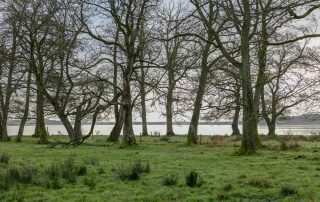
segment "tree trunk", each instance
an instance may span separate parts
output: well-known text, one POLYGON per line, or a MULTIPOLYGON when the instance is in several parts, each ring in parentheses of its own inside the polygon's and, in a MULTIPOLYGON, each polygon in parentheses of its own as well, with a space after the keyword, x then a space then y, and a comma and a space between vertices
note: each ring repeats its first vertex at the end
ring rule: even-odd
POLYGON ((5 115, 2 117, 2 124, 1 122, 2 129, 0 130, 2 133, 1 137, 1 141, 5 142, 10 140, 9 135, 8 137, 7 126, 7 122, 8 118, 7 114, 3 114, 5 115))
MULTIPOLYGON (((107 141, 114 142, 118 142, 119 140, 119 139, 123 125, 123 106, 121 106, 119 110, 119 104, 115 104, 114 106, 115 124, 111 132, 110 131, 110 135, 107 140, 107 141)), ((114 70, 113 82, 114 86, 113 87, 113 91, 114 95, 117 95, 118 93, 117 84, 118 86, 118 72, 117 53, 117 46, 114 46, 113 54, 114 70)), ((119 31, 117 28, 115 39, 115 41, 118 41, 119 37, 119 31)))
POLYGON ((136 144, 136 142, 133 130, 132 117, 132 111, 131 100, 131 96, 129 96, 124 100, 126 100, 126 103, 124 106, 124 116, 123 133, 123 137, 122 146, 128 146, 136 144), (128 101, 129 101, 130 99, 130 103, 128 101))
POLYGON ((209 53, 210 46, 211 45, 207 43, 203 51, 202 61, 202 65, 201 74, 199 79, 199 83, 195 102, 192 116, 188 131, 187 142, 189 144, 197 144, 197 134, 198 126, 202 104, 202 102, 204 94, 210 68, 208 66, 207 61, 209 53))
POLYGON ((252 84, 250 70, 250 27, 251 26, 250 5, 249 0, 243 0, 243 25, 241 33, 241 48, 242 64, 240 69, 241 75, 241 80, 243 96, 243 133, 241 145, 239 152, 239 154, 251 153, 256 151, 257 147, 255 129, 255 127, 257 124, 255 117, 254 104, 252 88, 252 84))
POLYGON ((25 125, 29 115, 30 96, 31 90, 31 71, 29 71, 28 74, 27 83, 26 94, 25 107, 23 116, 20 123, 19 129, 16 140, 16 141, 21 143, 24 130, 25 125))
POLYGON ((67 131, 68 135, 70 140, 73 140, 75 136, 75 133, 71 123, 70 122, 66 116, 61 114, 58 114, 59 118, 67 131))
POLYGON ((117 114, 119 114, 116 117, 115 124, 111 132, 109 138, 108 136, 108 141, 112 142, 116 142, 120 140, 119 139, 123 125, 124 113, 123 106, 121 106, 120 109, 117 114))
MULTIPOLYGON (((147 121, 147 116, 146 103, 146 99, 145 82, 145 73, 142 67, 141 69, 141 76, 140 87, 141 105, 141 109, 142 127, 142 136, 148 136, 147 121)), ((140 65, 143 66, 143 63, 140 65)))
POLYGON ((233 117, 232 126, 232 136, 236 136, 241 135, 239 128, 239 124, 240 110, 241 110, 240 105, 238 105, 235 110, 235 113, 233 117))
POLYGON ((37 89, 37 117, 35 135, 37 138, 38 136, 40 140, 39 141, 40 144, 46 144, 49 142, 48 139, 48 134, 46 128, 44 113, 44 97, 42 93, 41 93, 39 89, 37 89))
POLYGON ((169 136, 173 136, 175 135, 173 129, 173 116, 172 112, 173 104, 173 99, 174 81, 174 73, 172 68, 169 68, 168 71, 168 90, 166 102, 166 135, 169 136))
POLYGON ((274 120, 272 120, 272 121, 267 123, 268 127, 268 136, 276 136, 276 131, 275 133, 276 129, 276 124, 274 120))
POLYGON ((74 134, 73 139, 78 139, 79 139, 79 141, 82 136, 82 116, 81 107, 77 107, 76 112, 75 120, 74 129, 74 134))
POLYGON ((2 136, 2 116, 0 112, 0 140, 1 142, 3 137, 2 136))
POLYGON ((128 67, 127 71, 124 72, 123 87, 123 98, 124 104, 123 102, 124 117, 123 134, 122 147, 124 147, 137 144, 136 143, 136 142, 133 130, 132 113, 133 106, 132 105, 131 91, 130 84, 130 80, 132 72, 133 62, 133 58, 130 58, 128 62, 128 67))

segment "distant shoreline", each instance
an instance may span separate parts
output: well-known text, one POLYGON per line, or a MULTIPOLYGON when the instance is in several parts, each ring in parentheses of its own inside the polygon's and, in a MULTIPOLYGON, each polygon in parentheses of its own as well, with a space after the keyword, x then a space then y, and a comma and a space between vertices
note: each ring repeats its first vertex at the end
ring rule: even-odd
MULTIPOLYGON (((299 123, 295 122, 278 122, 277 124, 278 126, 297 125, 319 125, 320 127, 320 122, 303 122, 299 123)), ((210 125, 212 126, 217 125, 215 126, 222 125, 231 125, 231 122, 200 122, 199 125, 210 125)), ((148 122, 147 125, 159 125, 161 126, 166 125, 166 122, 148 122)), ((112 122, 97 122, 96 125, 113 125, 116 123, 112 122)), ((60 122, 56 121, 52 122, 50 121, 45 124, 47 125, 64 125, 60 122)), ((182 126, 191 124, 188 122, 174 122, 173 125, 180 125, 182 126)), ((12 123, 8 123, 8 126, 19 126, 19 122, 10 122, 12 123)), ((27 123, 26 126, 35 126, 35 123, 27 123)), ((91 125, 91 123, 89 122, 83 122, 82 125, 91 125)), ((142 125, 142 123, 140 122, 134 122, 133 125, 142 125)), ((260 126, 266 126, 267 124, 263 122, 259 123, 260 126)), ((242 124, 243 123, 239 123, 240 127, 242 124)))

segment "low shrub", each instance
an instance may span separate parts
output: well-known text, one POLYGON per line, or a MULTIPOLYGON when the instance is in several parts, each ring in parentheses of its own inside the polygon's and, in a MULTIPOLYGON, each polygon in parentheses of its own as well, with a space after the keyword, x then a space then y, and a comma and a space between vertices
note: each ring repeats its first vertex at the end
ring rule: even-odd
POLYGON ((262 177, 254 177, 250 179, 248 183, 249 185, 260 188, 267 188, 271 187, 271 184, 266 178, 262 177))
POLYGON ((0 155, 0 163, 8 164, 10 159, 10 156, 6 153, 4 153, 0 155))
POLYGON ((172 175, 166 176, 162 179, 162 185, 167 186, 175 186, 178 182, 178 176, 176 175, 170 174, 172 175))
POLYGON ((286 196, 298 194, 298 192, 297 188, 291 185, 287 184, 288 185, 282 185, 280 193, 284 196, 286 196))
POLYGON ((191 171, 191 172, 187 174, 186 179, 186 185, 188 185, 190 187, 198 187, 202 186, 203 182, 204 182, 203 180, 198 173, 199 172, 193 171, 191 171))

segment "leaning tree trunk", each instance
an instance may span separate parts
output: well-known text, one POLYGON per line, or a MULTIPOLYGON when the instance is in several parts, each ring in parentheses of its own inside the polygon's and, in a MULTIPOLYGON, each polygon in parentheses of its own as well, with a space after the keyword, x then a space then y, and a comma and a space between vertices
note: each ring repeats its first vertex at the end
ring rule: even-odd
POLYGON ((121 106, 117 114, 119 115, 116 115, 115 124, 111 132, 109 138, 108 136, 108 141, 112 142, 116 142, 119 141, 119 136, 120 138, 121 131, 123 127, 123 123, 124 115, 123 106, 121 106))
POLYGON ((203 98, 207 82, 209 72, 210 68, 208 66, 207 62, 210 46, 211 45, 207 43, 203 51, 202 65, 201 74, 199 79, 199 83, 195 102, 192 116, 188 131, 187 142, 189 144, 197 144, 197 137, 198 125, 200 117, 200 113, 202 105, 203 98))
MULTIPOLYGON (((116 103, 114 106, 115 124, 107 140, 107 141, 114 142, 118 142, 119 140, 119 139, 123 125, 123 106, 121 105, 119 110, 119 105, 116 103)), ((113 85, 114 83, 113 90, 114 95, 117 95, 118 93, 118 87, 117 89, 118 81, 118 70, 117 55, 117 51, 118 47, 116 46, 114 46, 113 54, 114 68, 113 85)), ((119 31, 118 28, 116 33, 115 40, 116 41, 118 41, 119 37, 119 31)))
POLYGON ((68 134, 70 140, 74 140, 76 136, 75 133, 75 131, 72 125, 67 117, 62 113, 58 113, 59 118, 64 126, 68 134))
POLYGON ((173 111, 172 113, 173 105, 173 99, 174 81, 174 73, 172 68, 171 67, 168 71, 168 90, 166 102, 166 135, 169 136, 174 136, 175 134, 173 130, 173 111))
POLYGON ((21 143, 24 130, 25 125, 29 115, 30 98, 31 88, 31 71, 29 71, 28 74, 27 83, 26 94, 25 107, 23 116, 20 123, 19 129, 16 140, 16 141, 21 143))

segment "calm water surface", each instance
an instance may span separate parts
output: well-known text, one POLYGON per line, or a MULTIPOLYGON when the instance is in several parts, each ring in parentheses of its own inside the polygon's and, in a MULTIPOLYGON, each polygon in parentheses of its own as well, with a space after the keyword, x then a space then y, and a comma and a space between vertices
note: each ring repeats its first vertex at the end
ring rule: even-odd
MULTIPOLYGON (((276 130, 277 134, 281 135, 290 134, 309 135, 315 133, 320 133, 320 125, 279 125, 276 130)), ((199 125, 198 134, 207 135, 226 135, 232 133, 231 126, 229 125, 199 125)), ((108 135, 112 129, 113 125, 96 125, 94 131, 94 135, 108 135)), ((51 135, 60 134, 68 134, 63 126, 64 125, 48 125, 48 130, 51 135)), ((160 134, 164 135, 166 130, 166 125, 148 125, 149 133, 160 132, 160 134)), ((176 134, 187 134, 188 130, 188 125, 174 125, 174 130, 176 134)), ((33 134, 36 126, 26 126, 24 131, 24 135, 29 136, 33 134)), ((8 126, 8 132, 10 136, 16 135, 18 131, 19 126, 8 126)), ((134 133, 138 136, 141 132, 141 125, 134 125, 134 133)), ((263 126, 259 126, 259 132, 266 135, 268 131, 266 126, 262 125, 263 126)), ((83 125, 82 129, 85 134, 90 130, 91 125, 83 125)), ((241 131, 241 125, 240 128, 241 131)))

